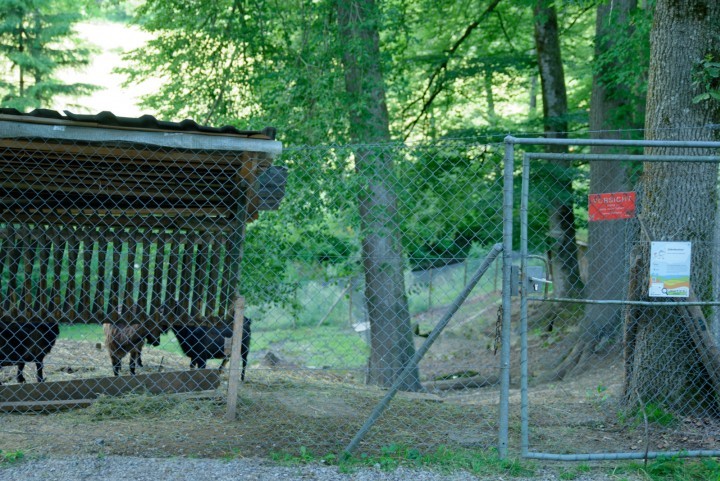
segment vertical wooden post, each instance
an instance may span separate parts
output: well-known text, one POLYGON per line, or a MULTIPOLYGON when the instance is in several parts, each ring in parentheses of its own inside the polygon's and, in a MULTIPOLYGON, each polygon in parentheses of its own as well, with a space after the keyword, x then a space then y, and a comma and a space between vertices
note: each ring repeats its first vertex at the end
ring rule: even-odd
MULTIPOLYGON (((236 419, 237 399, 241 361, 240 354, 242 345, 245 303, 245 298, 241 295, 240 284, 242 263, 249 204, 254 198, 254 192, 251 192, 255 181, 257 164, 254 159, 249 159, 249 175, 247 180, 249 187, 245 187, 245 202, 238 205, 238 210, 236 222, 236 230, 228 245, 230 253, 229 262, 226 268, 231 266, 232 291, 235 295, 233 327, 233 339, 230 358, 226 420, 231 421, 236 419)), ((235 185, 239 186, 240 182, 235 185)))
POLYGON ((239 386, 240 365, 241 361, 240 356, 243 335, 243 331, 245 300, 243 296, 237 296, 234 305, 233 334, 233 338, 231 354, 229 366, 229 376, 227 400, 227 405, 226 420, 230 421, 235 420, 236 416, 237 402, 237 397, 239 386))

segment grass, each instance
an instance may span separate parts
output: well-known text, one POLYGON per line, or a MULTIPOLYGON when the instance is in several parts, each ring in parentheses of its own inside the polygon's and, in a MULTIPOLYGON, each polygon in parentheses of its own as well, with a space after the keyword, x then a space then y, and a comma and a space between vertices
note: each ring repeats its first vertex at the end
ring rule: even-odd
POLYGON ((677 424, 678 420, 672 413, 660 406, 654 403, 649 403, 641 407, 636 407, 628 411, 618 411, 618 419, 621 424, 628 425, 634 427, 640 426, 644 424, 645 420, 649 423, 664 427, 669 427, 677 424))
POLYGON ((635 463, 625 466, 621 470, 617 470, 618 473, 626 472, 638 474, 652 481, 720 481, 720 464, 717 458, 702 458, 698 459, 692 458, 668 457, 670 458, 660 458, 644 465, 635 463))
POLYGON ((478 450, 454 448, 443 446, 425 452, 402 444, 391 444, 381 448, 381 454, 374 455, 360 454, 362 455, 330 454, 318 456, 302 445, 297 453, 279 452, 269 456, 273 461, 287 465, 315 463, 337 465, 342 473, 352 473, 361 468, 369 467, 378 468, 384 471, 393 471, 400 467, 423 469, 432 469, 444 474, 449 474, 459 471, 465 471, 478 476, 504 475, 514 477, 532 477, 534 473, 534 464, 515 460, 501 460, 494 450, 478 450))
MULTIPOLYGON (((328 454, 318 456, 305 447, 301 447, 297 453, 280 452, 271 454, 270 458, 276 462, 287 465, 315 463, 337 465, 342 473, 352 473, 363 467, 372 467, 387 471, 393 471, 399 467, 429 469, 445 474, 461 471, 484 477, 496 476, 501 479, 524 477, 531 478, 545 475, 537 473, 538 467, 533 463, 518 459, 500 459, 495 450, 480 450, 441 446, 425 452, 405 445, 392 444, 382 448, 380 454, 355 456, 328 454)), ((625 463, 608 469, 607 466, 595 467, 585 464, 545 467, 542 471, 554 471, 557 479, 571 481, 582 478, 591 480, 593 472, 608 474, 614 479, 626 481, 630 477, 651 481, 720 481, 720 464, 716 458, 691 459, 674 457, 657 459, 646 464, 634 463, 625 463)))
POLYGON ((25 457, 24 453, 20 450, 12 451, 6 451, 0 450, 0 466, 8 465, 22 461, 25 457))
MULTIPOLYGON (((335 367, 340 366, 345 369, 358 369, 364 366, 369 352, 368 347, 359 336, 332 324, 315 328, 308 326, 296 328, 287 327, 281 330, 273 326, 263 326, 254 330, 252 341, 251 352, 280 351, 281 357, 297 358, 302 359, 305 367, 335 367)), ((60 331, 60 339, 104 343, 103 326, 96 324, 62 324, 60 331)), ((184 355, 173 333, 169 332, 161 336, 159 349, 175 354, 184 355)))

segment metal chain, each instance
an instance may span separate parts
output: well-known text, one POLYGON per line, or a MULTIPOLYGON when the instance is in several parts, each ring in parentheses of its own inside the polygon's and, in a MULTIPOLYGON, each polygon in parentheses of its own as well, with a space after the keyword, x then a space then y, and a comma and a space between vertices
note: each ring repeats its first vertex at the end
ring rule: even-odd
POLYGON ((497 311, 497 315, 495 328, 494 351, 494 355, 498 354, 497 353, 498 347, 501 343, 501 333, 503 313, 503 308, 502 304, 500 304, 497 311))

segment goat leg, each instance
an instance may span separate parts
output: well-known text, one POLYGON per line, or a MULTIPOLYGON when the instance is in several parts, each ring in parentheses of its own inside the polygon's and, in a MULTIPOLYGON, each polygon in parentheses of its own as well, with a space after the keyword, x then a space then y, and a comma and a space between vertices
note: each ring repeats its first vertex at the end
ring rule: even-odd
POLYGON ((224 368, 228 361, 228 357, 224 357, 222 360, 222 361, 218 370, 220 372, 222 372, 223 368, 224 368))
POLYGON ((119 375, 121 368, 121 358, 117 356, 113 355, 111 355, 111 360, 113 372, 114 376, 119 376, 119 375))
POLYGON ((138 351, 133 349, 130 353, 129 369, 131 374, 134 375, 136 374, 135 367, 136 369, 136 360, 138 356, 138 351))
POLYGON ((24 362, 18 362, 18 367, 16 379, 17 379, 18 383, 25 383, 26 381, 25 376, 24 378, 23 372, 25 364, 24 362))
POLYGON ((44 376, 43 371, 44 365, 43 361, 36 361, 36 373, 37 381, 40 382, 44 382, 44 376))

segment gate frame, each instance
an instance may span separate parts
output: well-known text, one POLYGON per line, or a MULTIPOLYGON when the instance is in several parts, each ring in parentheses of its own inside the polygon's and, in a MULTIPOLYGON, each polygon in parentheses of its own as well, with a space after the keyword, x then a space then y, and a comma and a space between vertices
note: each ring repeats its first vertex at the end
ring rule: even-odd
MULTIPOLYGON (((528 296, 523 288, 527 279, 528 236, 529 169, 531 160, 627 160, 645 162, 711 162, 720 163, 720 156, 655 155, 633 154, 560 154, 523 152, 520 216, 520 317, 521 427, 520 454, 521 458, 566 461, 651 459, 661 457, 720 457, 720 450, 664 451, 566 454, 534 452, 529 451, 528 355, 527 308, 528 296)), ((504 140, 505 148, 503 225, 503 286, 502 303, 503 307, 502 330, 500 412, 498 439, 498 453, 501 458, 506 458, 508 446, 511 324, 511 300, 510 295, 512 262, 513 184, 515 145, 609 146, 626 148, 633 147, 702 148, 720 149, 720 141, 689 141, 585 139, 523 138, 508 136, 504 140)), ((687 302, 659 303, 648 301, 572 299, 555 298, 547 301, 606 304, 682 306, 720 305, 720 302, 687 302)))

